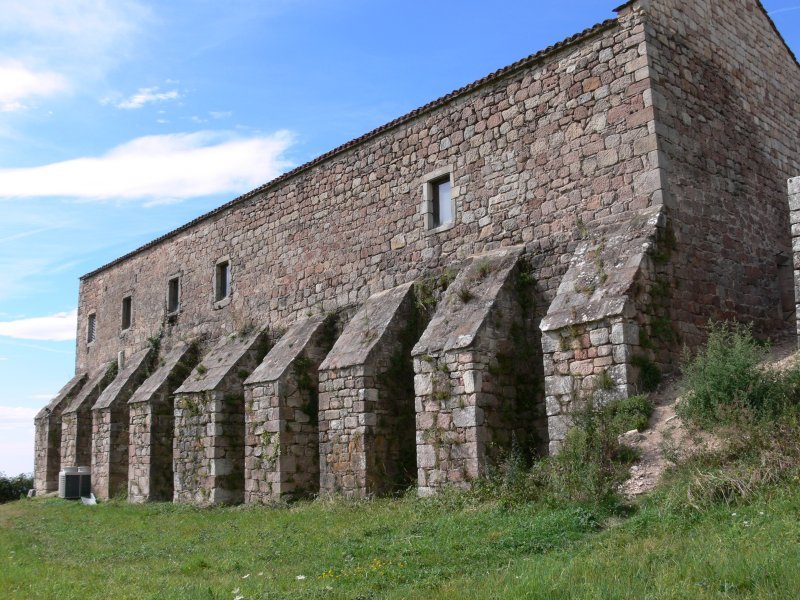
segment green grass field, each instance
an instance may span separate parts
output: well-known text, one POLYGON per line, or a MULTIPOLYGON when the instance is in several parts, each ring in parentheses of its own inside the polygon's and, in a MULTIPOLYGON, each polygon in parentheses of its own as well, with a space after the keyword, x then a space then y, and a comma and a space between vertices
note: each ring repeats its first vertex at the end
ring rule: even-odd
POLYGON ((343 501, 302 503, 289 508, 227 508, 199 509, 168 504, 133 506, 117 501, 92 507, 53 499, 21 501, 0 506, 0 598, 14 598, 440 598, 800 598, 800 490, 795 482, 773 487, 734 509, 721 504, 702 512, 666 508, 670 503, 658 495, 628 514, 578 506, 548 507, 527 505, 511 508, 450 498, 436 502, 406 499, 353 503, 343 501))

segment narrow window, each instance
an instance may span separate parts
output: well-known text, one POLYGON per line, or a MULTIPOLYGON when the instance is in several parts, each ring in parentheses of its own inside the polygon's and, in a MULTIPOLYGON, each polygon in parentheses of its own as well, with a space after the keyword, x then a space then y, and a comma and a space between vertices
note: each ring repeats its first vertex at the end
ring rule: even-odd
POLYGON ((453 222, 451 183, 449 174, 447 176, 430 182, 432 221, 431 227, 436 228, 449 223, 453 222))
POLYGON ((180 294, 179 278, 176 277, 169 280, 168 284, 167 307, 167 312, 170 314, 177 313, 180 308, 180 299, 179 292, 180 294))
POLYGON ((227 260, 216 265, 215 282, 216 280, 215 300, 220 301, 228 297, 230 290, 230 264, 227 260))
POLYGON ((94 342, 96 337, 96 314, 93 313, 88 316, 87 337, 87 344, 90 344, 94 342))
POLYGON ((130 328, 132 323, 132 298, 133 297, 129 296, 122 299, 122 330, 126 330, 130 328))

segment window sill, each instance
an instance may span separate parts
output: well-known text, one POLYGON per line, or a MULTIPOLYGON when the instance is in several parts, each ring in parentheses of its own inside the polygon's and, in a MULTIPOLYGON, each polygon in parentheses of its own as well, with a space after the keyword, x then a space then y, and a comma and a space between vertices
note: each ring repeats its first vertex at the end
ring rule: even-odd
POLYGON ((455 227, 455 222, 449 222, 432 229, 428 229, 425 234, 436 234, 445 232, 450 230, 455 227))
POLYGON ((221 309, 227 306, 231 302, 231 298, 232 297, 228 296, 224 298, 213 303, 213 309, 216 310, 221 309))

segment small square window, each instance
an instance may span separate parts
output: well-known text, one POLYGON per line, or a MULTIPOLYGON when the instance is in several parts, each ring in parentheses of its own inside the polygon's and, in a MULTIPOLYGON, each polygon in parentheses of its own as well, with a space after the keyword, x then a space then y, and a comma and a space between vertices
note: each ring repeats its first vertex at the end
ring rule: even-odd
POLYGON ((227 298, 230 293, 230 261, 225 261, 217 264, 215 274, 215 301, 219 302, 227 298))
POLYGON ((177 313, 180 309, 180 277, 174 277, 168 281, 167 304, 167 310, 168 314, 172 314, 177 313))
POLYGON ((87 334, 87 344, 90 344, 94 342, 96 338, 96 315, 97 314, 93 313, 88 315, 87 334))
POLYGON ((450 176, 448 176, 430 182, 431 190, 431 202, 432 228, 437 228, 450 223, 453 221, 452 194, 450 176))
POLYGON ((133 297, 129 296, 122 299, 122 322, 121 326, 122 330, 126 330, 130 328, 132 324, 132 298, 133 297))

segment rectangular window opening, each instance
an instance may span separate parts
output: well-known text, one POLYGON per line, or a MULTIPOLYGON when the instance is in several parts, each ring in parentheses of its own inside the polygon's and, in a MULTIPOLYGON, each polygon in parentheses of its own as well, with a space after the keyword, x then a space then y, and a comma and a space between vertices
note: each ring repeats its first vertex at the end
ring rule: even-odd
POLYGON ((216 301, 221 301, 229 296, 230 288, 230 263, 227 261, 216 264, 216 273, 215 279, 216 283, 215 298, 216 301))
POLYGON ((93 313, 88 316, 87 335, 87 343, 90 344, 94 342, 96 338, 96 314, 93 313))
POLYGON ((452 194, 450 176, 448 176, 430 182, 432 223, 432 228, 437 228, 453 221, 452 198, 452 194))
POLYGON ((126 330, 130 328, 132 323, 132 297, 128 296, 123 299, 122 304, 122 330, 126 330))
POLYGON ((168 287, 167 310, 169 314, 177 313, 180 308, 180 293, 179 278, 176 277, 169 280, 168 287))

